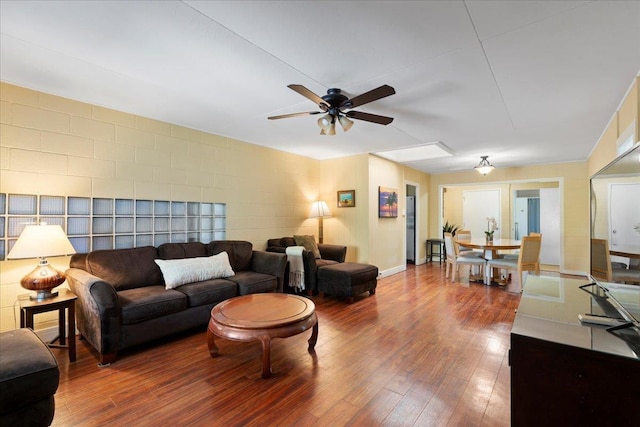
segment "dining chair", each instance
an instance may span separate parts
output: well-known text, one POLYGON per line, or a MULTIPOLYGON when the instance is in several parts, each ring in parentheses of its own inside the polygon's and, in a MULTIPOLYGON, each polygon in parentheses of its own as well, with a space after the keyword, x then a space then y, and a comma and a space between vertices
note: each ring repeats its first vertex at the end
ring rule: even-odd
POLYGON ((640 284, 640 270, 630 269, 625 268, 619 265, 612 265, 608 242, 606 239, 591 239, 591 275, 597 278, 602 279, 608 282, 616 282, 640 284))
MULTIPOLYGON (((506 254, 503 255, 504 258, 511 259, 517 259, 519 256, 519 250, 517 250, 512 253, 506 254)), ((530 231, 529 236, 538 236, 542 237, 542 233, 536 232, 531 232, 530 231)), ((538 270, 539 272, 539 268, 538 266, 538 270)))
POLYGON ((475 256, 482 256, 484 255, 483 251, 478 251, 471 248, 466 247, 458 245, 455 241, 468 241, 472 238, 470 230, 457 230, 455 236, 454 243, 458 248, 459 253, 467 253, 472 254, 475 256))
POLYGON ((508 270, 517 271, 520 282, 520 291, 522 292, 524 283, 523 280, 524 272, 534 272, 534 274, 539 275, 540 267, 539 261, 542 237, 540 235, 534 236, 531 235, 522 237, 520 251, 517 259, 507 258, 499 258, 487 261, 485 278, 486 283, 490 283, 490 275, 493 268, 508 270))
POLYGON ((472 274, 471 266, 478 266, 480 269, 480 273, 484 283, 484 268, 487 261, 483 258, 476 255, 467 255, 458 251, 458 245, 455 244, 451 233, 444 233, 445 246, 447 254, 447 257, 445 265, 445 278, 449 278, 449 271, 451 271, 451 281, 455 283, 456 274, 459 274, 459 265, 469 265, 469 273, 470 279, 472 274))

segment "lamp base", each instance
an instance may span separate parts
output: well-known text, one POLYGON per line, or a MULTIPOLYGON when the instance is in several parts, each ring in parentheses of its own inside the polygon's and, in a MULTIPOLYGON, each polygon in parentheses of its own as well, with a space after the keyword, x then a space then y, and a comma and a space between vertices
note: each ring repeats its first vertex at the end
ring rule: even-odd
POLYGON ((40 301, 48 299, 57 297, 58 295, 58 291, 52 292, 49 290, 41 290, 43 291, 39 291, 34 295, 30 295, 30 300, 35 301, 40 301))
POLYGON ((51 293, 52 289, 62 284, 66 279, 65 274, 55 269, 47 263, 46 259, 41 259, 40 263, 32 272, 21 279, 21 286, 26 289, 37 292, 36 296, 30 296, 30 299, 35 300, 42 300, 55 297, 58 293, 51 293))

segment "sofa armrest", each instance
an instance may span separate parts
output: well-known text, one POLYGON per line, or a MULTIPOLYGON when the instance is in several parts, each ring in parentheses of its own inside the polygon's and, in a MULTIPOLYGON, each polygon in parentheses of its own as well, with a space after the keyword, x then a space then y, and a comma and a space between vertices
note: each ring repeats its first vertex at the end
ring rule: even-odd
POLYGON ((110 284, 99 278, 81 269, 71 268, 66 271, 66 279, 72 292, 77 295, 76 308, 77 326, 83 337, 87 339, 100 354, 115 353, 119 347, 121 332, 121 310, 115 288, 110 284))
POLYGON ((318 248, 321 254, 321 258, 335 261, 341 263, 345 262, 347 247, 342 245, 322 244, 318 244, 318 248))
POLYGON ((285 254, 272 252, 260 251, 256 251, 254 250, 252 255, 251 266, 251 270, 255 272, 276 276, 277 280, 277 292, 283 292, 284 276, 287 262, 287 258, 285 254))

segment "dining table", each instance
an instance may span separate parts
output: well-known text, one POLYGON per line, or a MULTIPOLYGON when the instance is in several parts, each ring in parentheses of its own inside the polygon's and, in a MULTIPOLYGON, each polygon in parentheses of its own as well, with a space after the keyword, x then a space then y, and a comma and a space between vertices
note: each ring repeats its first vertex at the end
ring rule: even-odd
POLYGON ((461 246, 473 249, 479 249, 483 251, 486 259, 495 259, 499 251, 504 250, 510 250, 519 249, 521 245, 521 241, 512 239, 495 239, 491 241, 488 241, 484 238, 472 238, 468 240, 457 240, 455 242, 461 246))
MULTIPOLYGON (((521 246, 521 241, 513 239, 494 239, 488 242, 486 238, 472 238, 468 240, 456 240, 457 244, 463 247, 482 250, 484 255, 483 256, 486 260, 496 259, 498 255, 498 251, 511 250, 519 249, 521 246)), ((487 283, 495 282, 499 283, 504 282, 498 277, 499 273, 499 268, 494 268, 490 279, 487 283)))

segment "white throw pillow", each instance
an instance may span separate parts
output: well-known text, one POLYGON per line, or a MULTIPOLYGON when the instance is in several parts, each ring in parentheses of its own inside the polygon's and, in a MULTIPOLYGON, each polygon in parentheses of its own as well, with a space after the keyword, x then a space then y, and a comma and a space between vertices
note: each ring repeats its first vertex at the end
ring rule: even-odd
POLYGON ((208 257, 186 258, 182 259, 168 260, 155 259, 156 264, 159 266, 163 275, 166 289, 174 289, 185 284, 217 278, 231 277, 235 274, 229 262, 228 254, 225 251, 218 254, 208 257))

